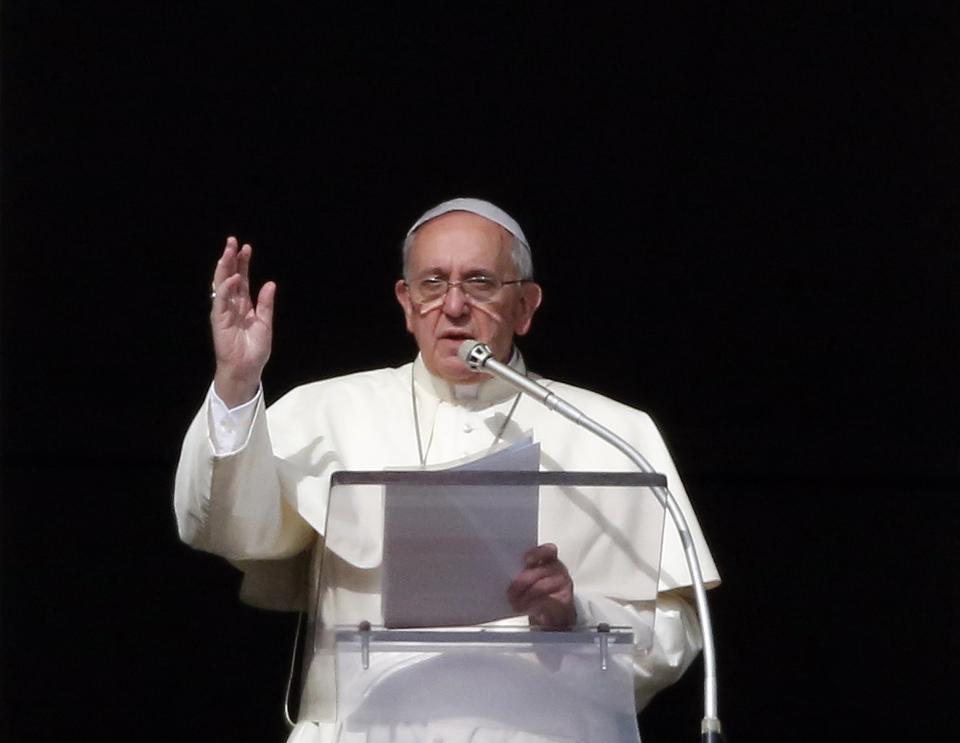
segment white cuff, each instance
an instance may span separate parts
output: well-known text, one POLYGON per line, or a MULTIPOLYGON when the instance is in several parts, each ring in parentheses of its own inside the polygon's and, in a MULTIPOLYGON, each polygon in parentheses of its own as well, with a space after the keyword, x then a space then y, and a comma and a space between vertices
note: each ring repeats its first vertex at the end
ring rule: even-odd
POLYGON ((262 393, 262 386, 259 386, 253 398, 245 403, 231 409, 217 394, 212 384, 208 394, 208 424, 209 440, 217 457, 233 454, 242 449, 248 438, 262 393))

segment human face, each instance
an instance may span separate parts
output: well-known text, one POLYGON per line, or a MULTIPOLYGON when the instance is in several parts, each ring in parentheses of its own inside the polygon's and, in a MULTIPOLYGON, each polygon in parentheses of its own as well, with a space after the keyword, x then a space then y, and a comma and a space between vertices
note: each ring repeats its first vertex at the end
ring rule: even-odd
MULTIPOLYGON (((509 360, 514 335, 524 335, 529 329, 533 315, 541 301, 541 288, 533 282, 503 286, 495 300, 479 304, 467 297, 459 286, 452 286, 442 300, 421 304, 413 300, 404 281, 400 279, 395 286, 396 296, 404 311, 407 330, 414 335, 425 364, 432 373, 452 383, 469 383, 478 381, 478 375, 470 370, 456 355, 463 340, 472 339, 487 343, 497 359, 505 362, 509 360)), ((469 212, 449 212, 426 223, 417 232, 408 256, 406 271, 410 283, 429 276, 437 276, 455 282, 481 274, 495 277, 502 281, 519 278, 511 255, 509 234, 496 223, 469 212)))

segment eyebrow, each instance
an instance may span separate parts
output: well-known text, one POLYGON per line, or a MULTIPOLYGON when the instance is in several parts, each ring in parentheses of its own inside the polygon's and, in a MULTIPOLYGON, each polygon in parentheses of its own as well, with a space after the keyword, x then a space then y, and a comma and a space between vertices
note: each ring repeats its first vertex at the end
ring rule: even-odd
MULTIPOLYGON (((461 276, 466 278, 473 277, 480 275, 487 276, 496 276, 495 269, 475 267, 461 272, 461 276)), ((438 267, 432 267, 424 270, 418 273, 418 277, 423 277, 436 276, 446 278, 450 276, 449 272, 438 267)))

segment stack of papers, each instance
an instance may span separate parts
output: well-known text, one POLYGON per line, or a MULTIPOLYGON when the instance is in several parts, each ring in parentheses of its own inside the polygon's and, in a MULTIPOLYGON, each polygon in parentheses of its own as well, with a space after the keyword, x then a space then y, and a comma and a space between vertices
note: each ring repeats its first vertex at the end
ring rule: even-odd
MULTIPOLYGON (((534 485, 512 486, 438 486, 430 487, 390 484, 385 486, 382 609, 386 627, 435 627, 479 624, 515 615, 506 597, 508 587, 523 568, 523 554, 538 544, 538 488, 534 485)), ((501 447, 488 454, 439 468, 451 471, 538 471, 541 448, 529 438, 501 447)))

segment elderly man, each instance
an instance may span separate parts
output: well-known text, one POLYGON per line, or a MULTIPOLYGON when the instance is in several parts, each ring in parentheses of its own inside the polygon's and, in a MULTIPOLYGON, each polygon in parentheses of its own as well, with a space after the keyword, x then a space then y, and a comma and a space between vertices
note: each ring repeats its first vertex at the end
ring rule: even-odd
MULTIPOLYGON (((528 332, 543 294, 533 280, 530 248, 519 225, 497 206, 477 199, 453 199, 430 210, 413 224, 404 243, 403 278, 395 284, 395 294, 420 353, 404 367, 363 372, 298 387, 265 411, 260 379, 270 354, 275 284, 267 282, 253 301, 248 278, 252 249, 230 237, 214 272, 211 319, 216 360, 214 382, 185 439, 176 482, 175 505, 181 537, 191 546, 225 556, 246 573, 242 597, 255 605, 289 609, 303 608, 309 590, 304 563, 321 548, 331 472, 447 463, 532 434, 541 445, 541 470, 633 470, 627 459, 494 378, 471 372, 456 354, 465 338, 487 343, 497 358, 525 374, 525 364, 513 341, 528 332)), ((596 624, 637 625, 639 612, 627 590, 580 591, 573 579, 616 587, 619 581, 603 554, 582 556, 569 570, 555 544, 531 548, 506 591, 512 609, 532 625, 557 629, 596 624)), ((637 709, 683 673, 701 648, 697 618, 683 594, 690 583, 676 532, 668 525, 664 538, 653 650, 634 659, 637 709)), ((546 382, 564 397, 632 442, 668 480, 692 527, 708 583, 718 582, 717 573, 666 447, 649 417, 598 395, 563 384, 546 382)), ((338 737, 331 670, 310 668, 292 741, 333 741, 338 737)), ((379 608, 378 571, 348 565, 341 573, 349 591, 332 586, 322 601, 324 624, 375 616, 379 608)), ((514 731, 427 727, 391 732, 399 740, 515 740, 514 731)), ((359 518, 354 527, 361 532, 368 523, 359 518)))

